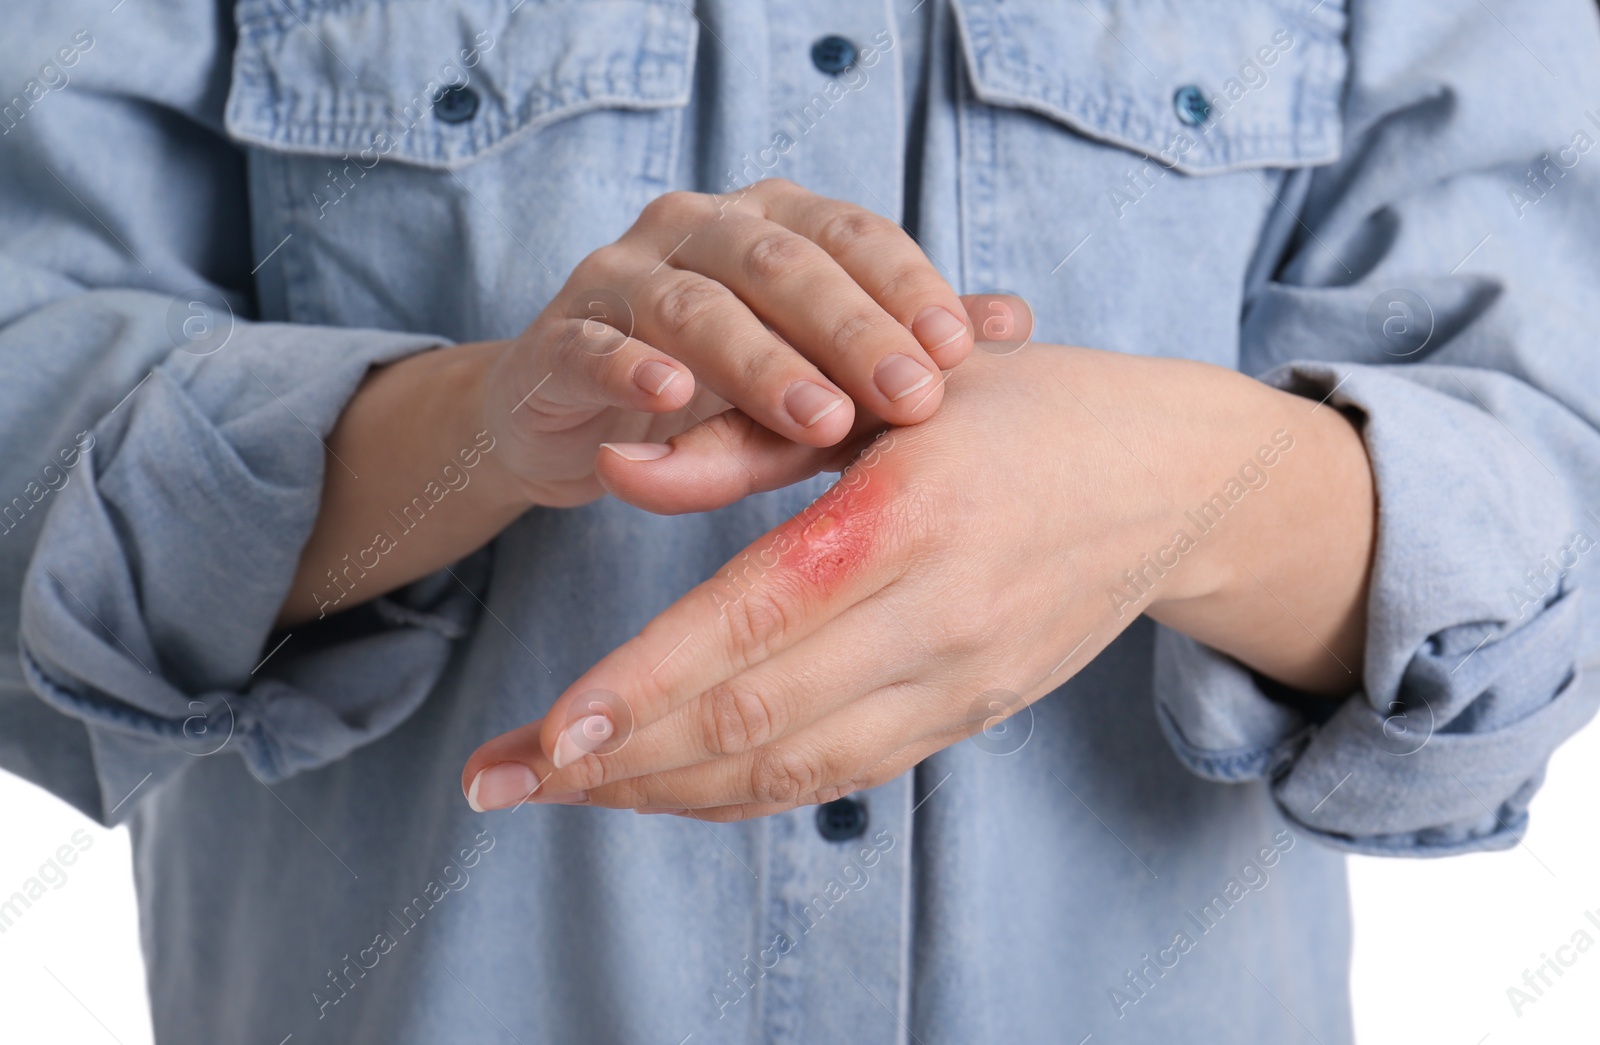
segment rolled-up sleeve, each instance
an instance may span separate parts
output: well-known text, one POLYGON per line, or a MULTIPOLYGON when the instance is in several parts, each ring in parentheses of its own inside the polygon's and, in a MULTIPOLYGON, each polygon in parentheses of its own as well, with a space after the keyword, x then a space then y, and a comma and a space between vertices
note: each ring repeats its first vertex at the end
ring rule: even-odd
MULTIPOLYGON (((107 39, 81 53, 72 90, 46 95, 0 143, 0 439, 0 626, 13 652, 0 656, 0 763, 107 823, 119 819, 197 757, 238 757, 267 782, 327 763, 392 730, 423 701, 476 610, 472 568, 423 582, 367 607, 281 637, 271 630, 318 510, 327 450, 322 442, 369 368, 443 343, 432 335, 252 322, 252 275, 274 247, 251 243, 243 160, 219 129, 230 39, 226 5, 185 3, 181 10, 119 11, 118 40, 146 45, 136 60, 120 61, 107 39), (183 326, 195 297, 208 304, 203 321, 226 328, 197 344, 183 326)), ((0 47, 25 66, 25 45, 53 39, 37 26, 0 47)), ((69 2, 59 23, 68 27, 89 9, 69 2)))
POLYGON ((1449 33, 1387 32, 1382 4, 1356 3, 1343 159, 1329 167, 1288 177, 1281 196, 1292 215, 1265 246, 1269 273, 1249 294, 1241 337, 1246 368, 1318 409, 1342 409, 1363 433, 1379 506, 1364 667, 1357 694, 1326 703, 1284 691, 1233 660, 1167 628, 1157 629, 1157 709, 1165 734, 1186 766, 1215 780, 1267 779, 1284 814, 1323 841, 1355 851, 1399 855, 1440 855, 1515 845, 1552 751, 1593 717, 1600 694, 1582 669, 1600 651, 1600 629, 1581 589, 1600 575, 1600 240, 1600 113, 1589 112, 1600 92, 1593 56, 1600 48, 1593 5, 1563 2, 1522 13, 1516 40, 1481 4, 1456 4, 1449 33))

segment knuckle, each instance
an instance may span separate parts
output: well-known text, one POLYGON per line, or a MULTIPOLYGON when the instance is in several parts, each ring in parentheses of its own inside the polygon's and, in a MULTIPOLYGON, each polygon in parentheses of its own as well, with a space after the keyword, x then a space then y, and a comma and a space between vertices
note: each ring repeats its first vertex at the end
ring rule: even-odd
POLYGON ((789 179, 778 177, 768 177, 760 180, 753 185, 752 189, 765 195, 773 197, 807 191, 789 179))
POLYGON ((845 797, 853 791, 850 782, 842 784, 825 787, 807 798, 803 804, 810 805, 823 805, 841 798, 845 797))
MULTIPOLYGON (((598 754, 591 753, 583 756, 563 768, 560 772, 564 779, 559 791, 592 790, 612 783, 613 774, 610 769, 610 760, 598 754)), ((551 790, 548 784, 540 788, 541 793, 551 790)))
POLYGON ((890 221, 868 211, 849 207, 840 210, 826 218, 818 228, 817 243, 830 254, 837 256, 863 244, 863 240, 870 241, 881 239, 892 229, 897 228, 890 221))
POLYGON ((629 247, 613 242, 594 250, 584 258, 574 270, 574 282, 591 282, 603 284, 628 270, 636 260, 636 253, 629 247))
POLYGON ((728 644, 733 653, 735 665, 745 666, 763 659, 772 647, 789 629, 788 611, 781 598, 770 592, 770 582, 742 593, 740 598, 723 604, 723 616, 728 644))
POLYGON ((549 330, 548 337, 543 343, 547 359, 554 361, 566 361, 586 347, 586 322, 580 319, 568 319, 555 325, 549 330))
POLYGON ((630 335, 599 319, 568 319, 551 330, 540 354, 551 372, 555 372, 567 389, 586 395, 602 391, 615 381, 615 368, 631 366, 632 353, 624 351, 630 335))
POLYGON ((706 315, 726 302, 721 288, 709 279, 687 273, 668 282, 661 290, 656 300, 655 311, 662 328, 672 336, 680 336, 704 319, 706 315))
POLYGON ((1005 644, 1014 638, 1008 632, 1007 626, 999 622, 996 614, 965 614, 944 622, 947 626, 941 630, 937 645, 948 656, 964 656, 980 655, 1005 644))
POLYGON ((703 822, 722 823, 728 823, 740 821, 760 815, 759 811, 755 806, 741 805, 693 810, 690 817, 703 822))
POLYGON ((590 804, 607 808, 628 809, 655 804, 652 796, 640 778, 628 778, 614 781, 602 787, 588 788, 590 804))
POLYGON ((648 203, 641 212, 638 224, 642 226, 652 226, 657 225, 674 226, 703 217, 709 204, 708 198, 702 194, 684 190, 675 190, 657 197, 648 203))
MULTIPOLYGON (((766 389, 783 378, 790 360, 792 350, 767 336, 751 341, 735 362, 741 388, 766 389)), ((745 436, 750 437, 755 432, 748 432, 745 436)))
POLYGON ((795 802, 818 791, 825 783, 818 767, 803 753, 777 746, 769 746, 757 750, 752 760, 750 774, 750 789, 755 802, 769 804, 786 804, 795 802))
POLYGON ((704 425, 710 431, 724 444, 733 447, 741 447, 747 444, 764 430, 752 417, 739 410, 725 410, 705 420, 704 425))
POLYGON ((716 755, 742 754, 767 742, 775 732, 773 715, 759 694, 731 682, 719 683, 706 694, 703 726, 706 749, 716 755))
POLYGON ((909 299, 913 300, 930 297, 940 290, 941 280, 924 263, 910 262, 899 266, 877 283, 874 299, 885 302, 909 299))
POLYGON ((770 283, 792 274, 797 266, 807 257, 812 246, 800 236, 786 230, 761 233, 753 240, 746 252, 744 260, 744 270, 753 282, 770 283))
POLYGON ((903 328, 891 323, 878 309, 861 308, 848 313, 835 324, 832 337, 832 347, 839 356, 847 356, 859 349, 864 350, 886 341, 886 326, 894 326, 893 334, 903 333, 903 328))

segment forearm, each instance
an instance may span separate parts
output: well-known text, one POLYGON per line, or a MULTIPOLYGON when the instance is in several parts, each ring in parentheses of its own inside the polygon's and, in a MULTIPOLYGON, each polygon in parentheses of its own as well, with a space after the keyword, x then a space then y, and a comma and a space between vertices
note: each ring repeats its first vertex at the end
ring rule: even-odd
POLYGON ((321 506, 276 625, 288 627, 351 608, 442 568, 479 548, 530 506, 523 489, 495 457, 500 448, 483 415, 485 373, 504 347, 499 343, 479 343, 428 351, 371 371, 329 435, 321 506))
POLYGON ((1198 592, 1154 603, 1147 612, 1153 618, 1231 656, 1264 675, 1302 691, 1339 696, 1360 689, 1367 624, 1366 606, 1376 530, 1374 482, 1362 439, 1352 422, 1337 410, 1233 374, 1219 375, 1213 391, 1222 407, 1210 410, 1212 430, 1199 429, 1192 435, 1202 465, 1191 469, 1185 525, 1213 527, 1198 539, 1204 568, 1198 592), (1198 513, 1248 462, 1264 484, 1246 494, 1215 521, 1198 513))

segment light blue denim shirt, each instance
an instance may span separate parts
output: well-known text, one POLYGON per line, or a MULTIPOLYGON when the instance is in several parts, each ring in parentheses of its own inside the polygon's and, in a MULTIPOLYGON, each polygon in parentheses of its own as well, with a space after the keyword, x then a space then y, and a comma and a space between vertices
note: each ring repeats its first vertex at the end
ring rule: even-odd
MULTIPOLYGON (((1595 713, 1580 667, 1598 646, 1578 589, 1600 561, 1600 38, 1593 4, 1342 0, 852 0, 191 0, 67 0, 10 6, 0 47, 0 629, 0 762, 104 822, 131 824, 157 1038, 170 1043, 606 1043, 1349 1042, 1344 850, 1425 857, 1515 845, 1550 751, 1595 713), (702 516, 654 517, 615 502, 527 513, 481 554, 391 597, 281 637, 270 630, 318 507, 326 434, 368 366, 445 343, 515 335, 584 256, 618 236, 650 199, 673 188, 724 191, 777 175, 903 221, 958 290, 1013 289, 1033 302, 1038 339, 1233 366, 1360 419, 1380 500, 1364 686, 1348 700, 1317 703, 1265 683, 1233 661, 1145 620, 1028 713, 858 797, 865 830, 830 841, 812 809, 726 826, 571 807, 474 816, 458 788, 463 760, 483 740, 540 716, 564 686, 741 548, 826 489, 822 478, 702 516), (856 43, 857 64, 835 76, 813 64, 812 43, 832 33, 856 43)), ((1 920, 30 902, 0 897, 1 920)))

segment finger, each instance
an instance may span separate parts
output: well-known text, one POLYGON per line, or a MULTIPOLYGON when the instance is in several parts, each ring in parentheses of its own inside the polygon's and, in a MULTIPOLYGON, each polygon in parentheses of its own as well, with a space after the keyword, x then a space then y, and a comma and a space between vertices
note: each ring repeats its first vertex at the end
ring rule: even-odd
MULTIPOLYGON (((719 682, 796 643, 845 609, 893 581, 905 568, 904 553, 928 525, 916 509, 917 499, 900 496, 890 452, 878 452, 853 465, 836 485, 805 510, 756 541, 714 577, 700 585, 654 619, 637 635, 584 674, 558 699, 540 728, 540 748, 555 757, 559 739, 567 739, 555 761, 563 764, 581 750, 590 718, 611 718, 617 736, 624 739, 719 682), (611 700, 610 711, 593 712, 589 706, 599 699, 611 700)), ((487 763, 475 752, 467 768, 469 772, 487 763)))
POLYGON ((691 810, 736 805, 786 805, 820 793, 838 795, 866 787, 870 770, 933 733, 928 709, 937 699, 924 684, 902 683, 880 688, 853 699, 807 727, 746 752, 667 771, 623 779, 587 790, 589 803, 614 808, 678 808, 691 810))
POLYGON ((838 442, 852 427, 856 409, 845 393, 815 365, 769 329, 741 299, 721 283, 698 272, 659 263, 650 270, 634 272, 625 290, 633 306, 636 336, 674 356, 694 372, 701 383, 772 431, 807 446, 828 446, 838 442))
MULTIPOLYGON (((776 489, 808 478, 820 471, 840 471, 863 452, 885 427, 879 419, 861 410, 849 435, 821 455, 797 446, 736 412, 712 417, 670 440, 668 444, 608 444, 595 468, 603 486, 616 497, 638 507, 661 514, 707 511, 728 505, 752 493, 776 489)), ((1010 294, 963 295, 961 302, 977 325, 980 348, 992 354, 1011 354, 1030 344, 1034 325, 1032 311, 1024 299, 1010 294)), ((953 378, 953 371, 940 374, 939 385, 953 378)))
POLYGON ((686 819, 723 823, 740 821, 774 815, 802 807, 826 804, 848 795, 871 790, 898 778, 932 755, 963 739, 964 734, 951 732, 925 739, 897 752, 866 770, 848 784, 827 788, 798 800, 784 803, 766 803, 752 802, 697 809, 636 807, 634 812, 646 814, 674 814, 686 819))
POLYGON ((893 424, 912 424, 932 414, 941 395, 915 396, 934 381, 940 369, 908 329, 881 307, 831 256, 813 241, 775 222, 732 212, 679 244, 670 264, 705 275, 733 292, 759 317, 848 393, 857 405, 893 424))
MULTIPOLYGON (((604 443, 594 469, 604 489, 622 501, 661 515, 709 511, 731 504, 751 494, 786 487, 823 471, 840 471, 866 448, 867 434, 847 436, 841 447, 818 449, 798 444, 759 425, 740 411, 732 410, 713 416, 661 444, 604 443)), ((857 431, 869 424, 881 428, 881 423, 870 417, 857 416, 857 431)))
MULTIPOLYGON (((858 605, 821 628, 804 643, 777 654, 679 706, 646 728, 636 728, 630 742, 600 757, 581 759, 562 768, 548 786, 558 791, 593 791, 606 785, 748 753, 794 734, 867 694, 899 681, 911 655, 894 656, 895 641, 901 626, 869 603, 858 605), (828 650, 827 656, 817 656, 818 649, 828 650)), ((902 637, 902 648, 915 637, 902 637)))
POLYGON ((766 216, 816 243, 895 321, 908 330, 939 368, 948 370, 966 358, 975 343, 975 332, 955 292, 924 251, 899 224, 856 205, 820 196, 778 181, 764 197, 766 216))
POLYGON ((647 343, 593 317, 568 317, 539 323, 531 333, 541 347, 532 361, 534 369, 544 371, 533 383, 533 391, 518 407, 536 414, 548 408, 562 413, 575 406, 614 407, 648 413, 666 413, 683 408, 694 397, 697 382, 686 366, 647 343))

